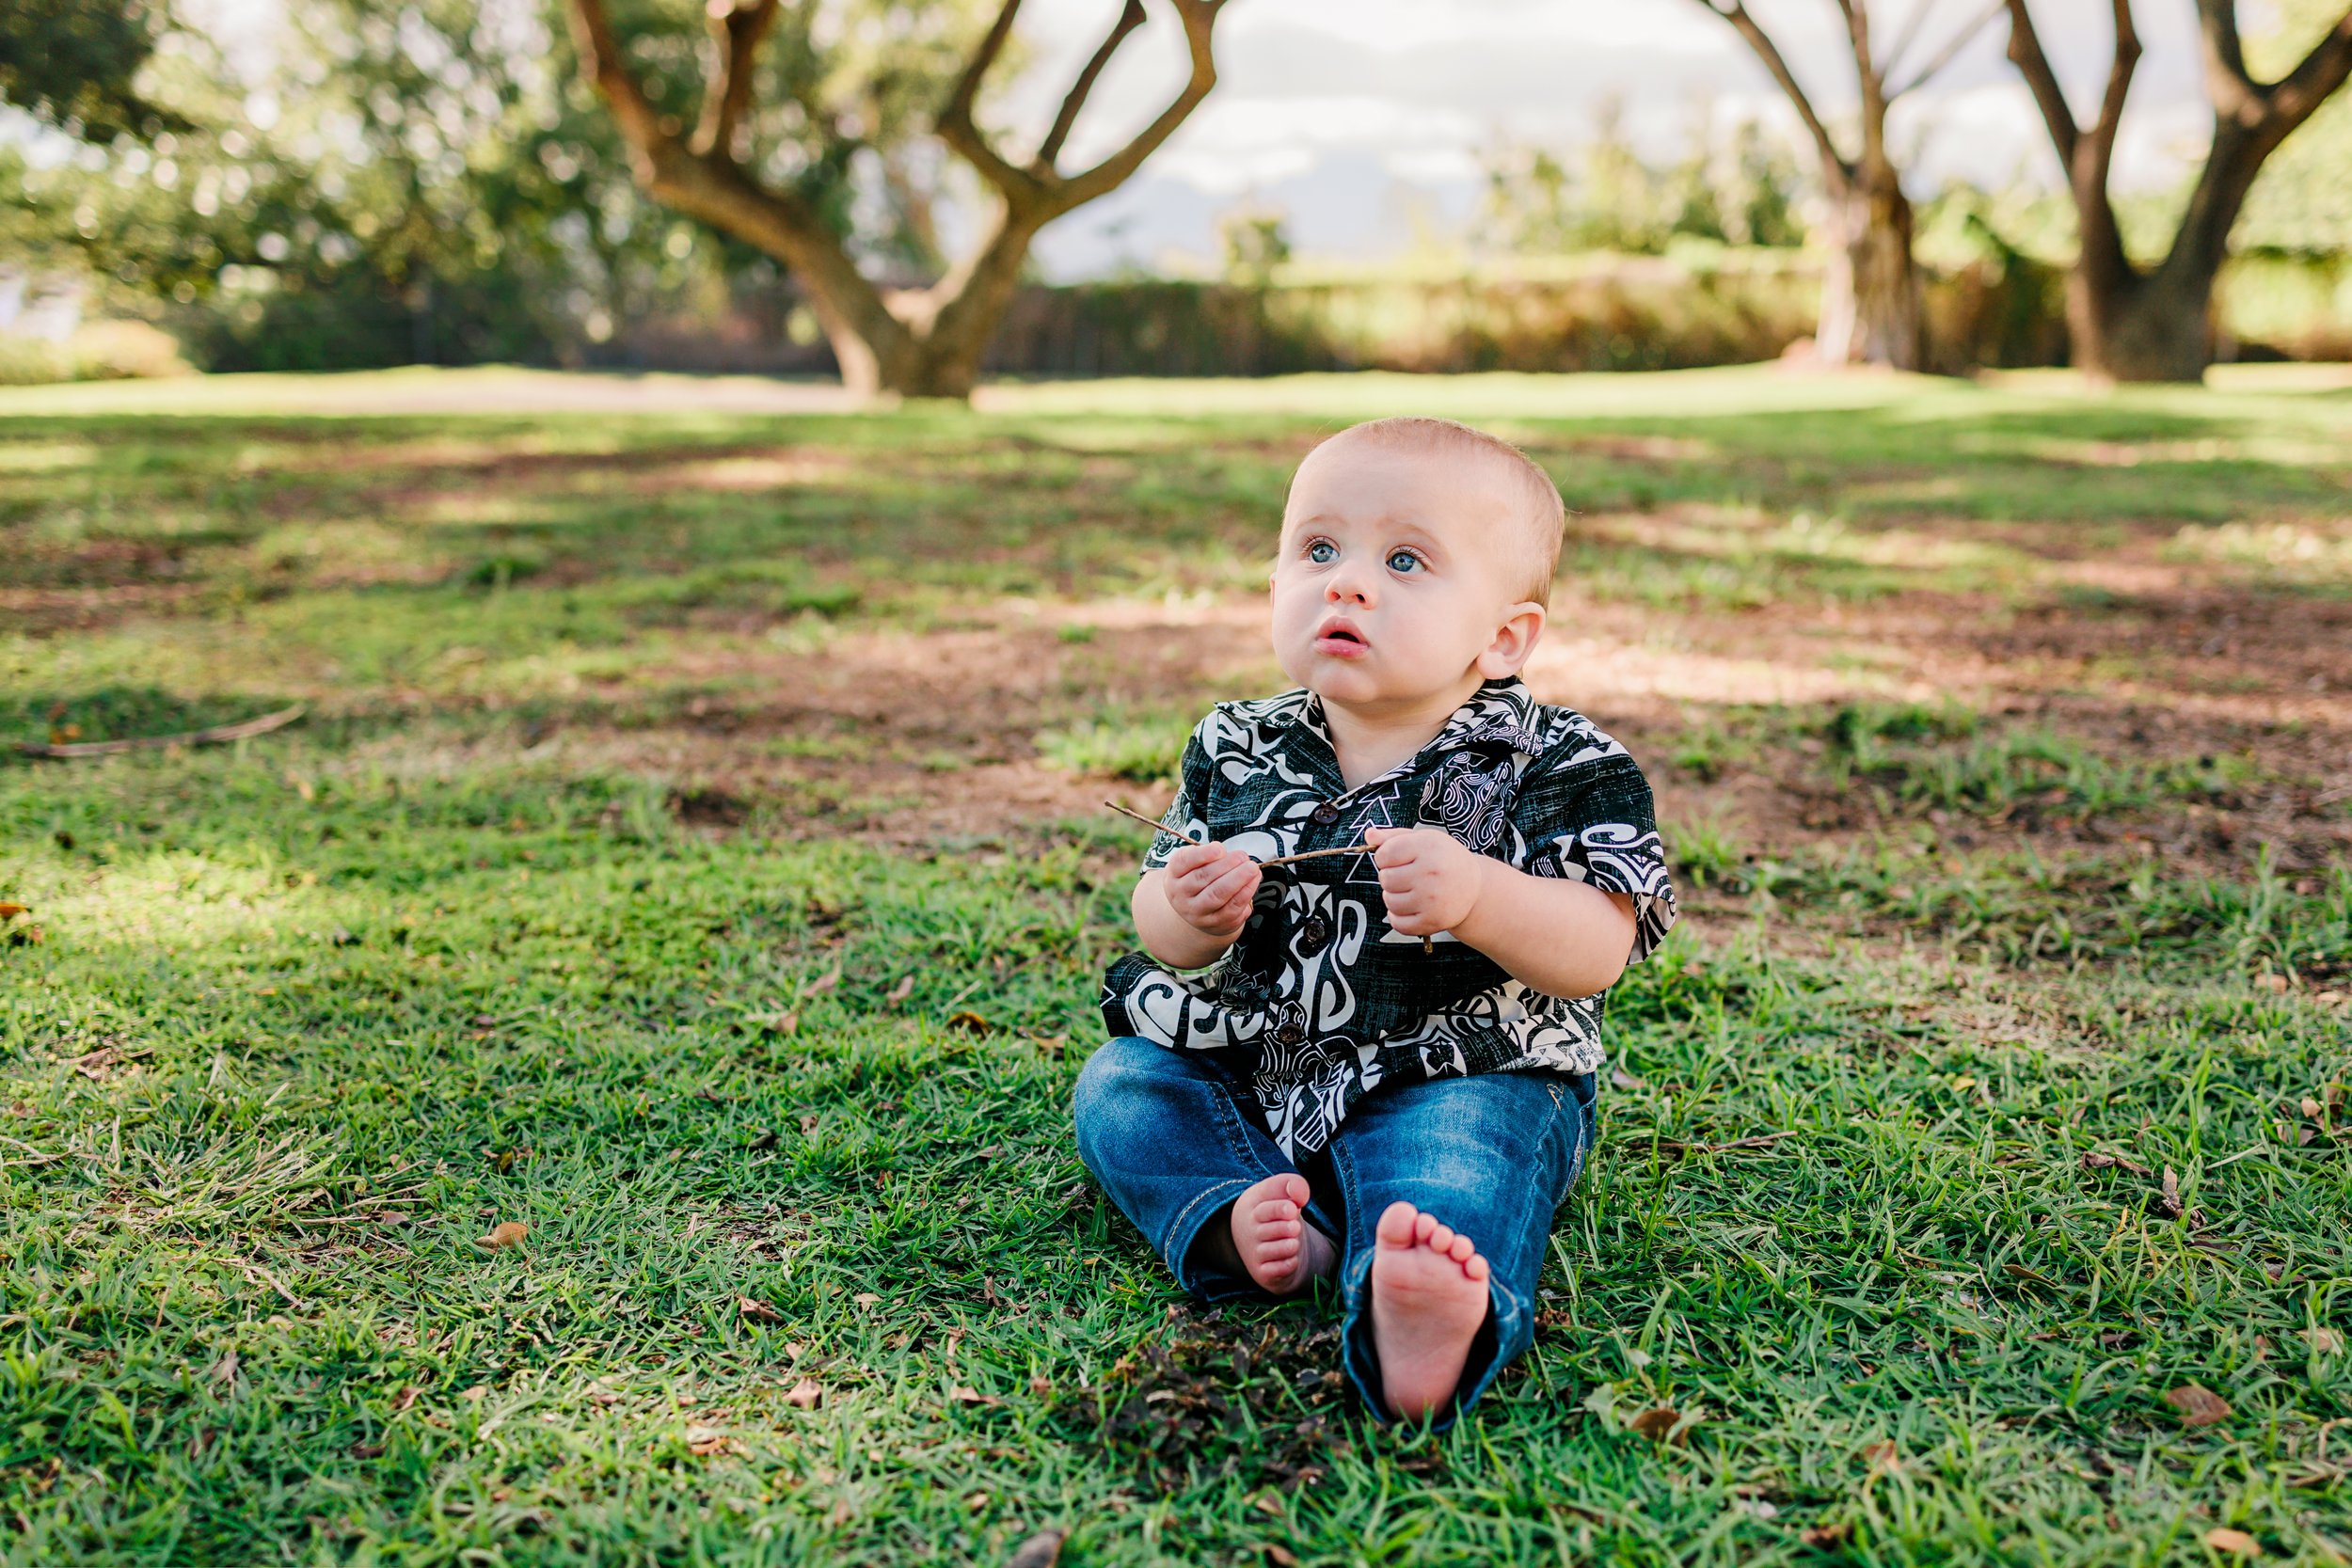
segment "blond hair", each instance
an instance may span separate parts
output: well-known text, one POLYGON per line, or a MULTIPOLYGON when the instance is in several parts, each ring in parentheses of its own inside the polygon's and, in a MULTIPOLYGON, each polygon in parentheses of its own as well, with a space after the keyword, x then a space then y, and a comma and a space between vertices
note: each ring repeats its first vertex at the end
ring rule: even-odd
POLYGON ((1514 537, 1507 542, 1517 587, 1520 599, 1547 605, 1561 548, 1566 512, 1559 491, 1546 471, 1512 443, 1455 420, 1425 416, 1395 416, 1358 423, 1326 439, 1314 451, 1343 440, 1367 440, 1390 449, 1411 448, 1467 456, 1474 461, 1493 466, 1513 501, 1514 537))

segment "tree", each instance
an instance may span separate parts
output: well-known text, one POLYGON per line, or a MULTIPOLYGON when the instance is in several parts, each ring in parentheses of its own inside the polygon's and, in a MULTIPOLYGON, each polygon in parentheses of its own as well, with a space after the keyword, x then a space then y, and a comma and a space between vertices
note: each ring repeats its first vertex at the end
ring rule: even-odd
POLYGON ((632 154, 638 185, 656 200, 755 246, 790 269, 833 345, 846 383, 856 391, 967 397, 977 382, 981 357, 1017 283, 1033 238, 1046 223, 1121 185, 1207 95, 1216 81, 1211 35, 1225 0, 1168 0, 1183 29, 1191 63, 1187 82, 1163 112, 1120 149, 1085 170, 1064 175, 1057 166, 1070 133, 1103 71, 1126 38, 1145 22, 1143 0, 1123 0, 1118 18, 1067 91, 1050 128, 1028 159, 1018 162, 992 147, 973 118, 980 84, 1011 38, 1021 0, 1006 0, 974 48, 932 125, 937 138, 973 169, 992 191, 995 207, 978 246, 929 288, 887 293, 859 267, 839 224, 792 182, 759 177, 753 159, 758 54, 778 19, 779 0, 711 0, 711 51, 694 127, 662 112, 629 60, 603 0, 569 0, 578 51, 632 154))
POLYGON ((1816 148, 1820 163, 1832 242, 1815 344, 1817 357, 1831 364, 1869 363, 1912 371, 1924 363, 1922 284, 1913 251, 1915 216, 1888 144, 1885 120, 1894 103, 1941 71, 1999 14, 2001 0, 1979 7, 1932 46, 1928 43, 1931 17, 1951 13, 1933 0, 1915 0, 1883 53, 1874 45, 1869 0, 1835 0, 1853 60, 1859 92, 1859 149, 1850 157, 1841 149, 1776 44, 1740 0, 1697 0, 1737 30, 1788 98, 1816 148))
POLYGON ((124 134, 146 139, 184 123, 143 98, 132 81, 154 49, 159 10, 139 0, 10 0, 7 24, 0 30, 0 99, 90 142, 106 143, 124 134))
POLYGON ((2026 0, 2005 0, 2010 20, 2010 55, 2036 99, 2065 175, 2077 219, 2079 250, 2068 278, 2067 313, 2073 362, 2099 382, 2199 381, 2212 357, 2212 291, 2238 215, 2263 162, 2352 74, 2352 10, 2347 10, 2291 71, 2274 82, 2258 82, 2247 68, 2233 0, 2197 0, 2205 86, 2214 112, 2213 140, 2168 252, 2145 269, 2127 255, 2107 187, 2115 139, 2140 51, 2130 0, 2111 0, 2115 41, 2096 119, 2079 125, 2039 40, 2026 0))

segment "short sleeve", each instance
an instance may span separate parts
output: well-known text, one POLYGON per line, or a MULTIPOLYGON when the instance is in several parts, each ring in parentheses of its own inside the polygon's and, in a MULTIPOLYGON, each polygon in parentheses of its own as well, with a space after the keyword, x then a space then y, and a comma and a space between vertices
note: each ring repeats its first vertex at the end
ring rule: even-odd
POLYGON ((1205 842, 1210 836, 1207 827, 1211 789, 1215 774, 1203 735, 1209 721, 1205 721, 1189 735, 1180 761, 1178 794, 1161 819, 1164 831, 1153 840, 1144 856, 1137 875, 1164 867, 1176 849, 1187 841, 1205 842))
POLYGON ((1523 783, 1511 817, 1520 844, 1517 866, 1534 876, 1570 879, 1631 896, 1637 923, 1629 962, 1640 961, 1653 951, 1677 920, 1677 911, 1648 784, 1632 759, 1621 752, 1548 771, 1537 762, 1535 774, 1523 783))

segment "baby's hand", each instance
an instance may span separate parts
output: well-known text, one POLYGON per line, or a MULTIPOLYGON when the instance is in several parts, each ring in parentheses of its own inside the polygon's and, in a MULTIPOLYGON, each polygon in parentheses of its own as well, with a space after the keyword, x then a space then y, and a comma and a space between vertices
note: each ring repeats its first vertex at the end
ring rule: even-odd
POLYGON ((1496 863, 1475 853, 1440 829, 1368 829, 1364 839, 1372 847, 1391 929, 1407 936, 1427 936, 1454 929, 1469 918, 1485 885, 1487 868, 1496 863))
POLYGON ((1174 851, 1168 863, 1165 886, 1169 903, 1182 920, 1211 940, 1229 943, 1239 936, 1249 915, 1263 874, 1256 861, 1217 842, 1188 845, 1174 851))

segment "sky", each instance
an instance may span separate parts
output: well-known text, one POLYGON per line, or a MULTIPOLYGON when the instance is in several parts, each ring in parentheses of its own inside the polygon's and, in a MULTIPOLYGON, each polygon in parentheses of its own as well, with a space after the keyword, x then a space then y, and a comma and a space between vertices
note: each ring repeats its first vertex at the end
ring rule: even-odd
MULTIPOLYGON (((1660 160, 1675 156, 1702 111, 1720 127, 1756 119, 1796 143, 1803 133, 1785 98, 1736 34, 1696 0, 1230 0, 1216 30, 1217 88, 1129 184, 1041 233, 1036 254, 1048 274, 1065 278, 1215 254, 1217 216, 1236 207, 1280 212, 1298 254, 1338 260, 1392 254, 1468 215, 1478 198, 1480 152, 1503 141, 1570 144, 1589 135, 1597 106, 1615 95, 1633 140, 1660 160)), ((1922 196, 1956 176, 1992 186, 2057 183, 2057 163, 2030 98, 2005 59, 2006 22, 1996 21, 1936 79, 1898 103, 1889 132, 1922 196)), ((2180 179, 2209 135, 2189 0, 2138 0, 2141 59, 2118 150, 2118 189, 2180 179)), ((1182 81, 1184 51, 1172 17, 1153 4, 1151 24, 1131 38, 1095 91, 1062 166, 1104 153, 1154 116, 1182 81)), ((1116 11, 1115 0, 1030 0, 1021 14, 1039 60, 996 108, 1008 130, 1048 123, 1062 91, 1116 11)), ((1852 109, 1856 97, 1851 58, 1833 0, 1750 0, 1825 118, 1852 109)), ((2035 10, 2045 47, 2088 118, 2111 46, 2105 8, 2078 0, 2038 0, 2035 10)), ((1882 40, 1901 29, 1915 4, 1931 8, 1920 38, 1938 41, 1981 9, 1980 0, 1873 0, 1882 40)), ((2265 24, 2262 6, 2241 7, 2249 31, 2265 24)))

